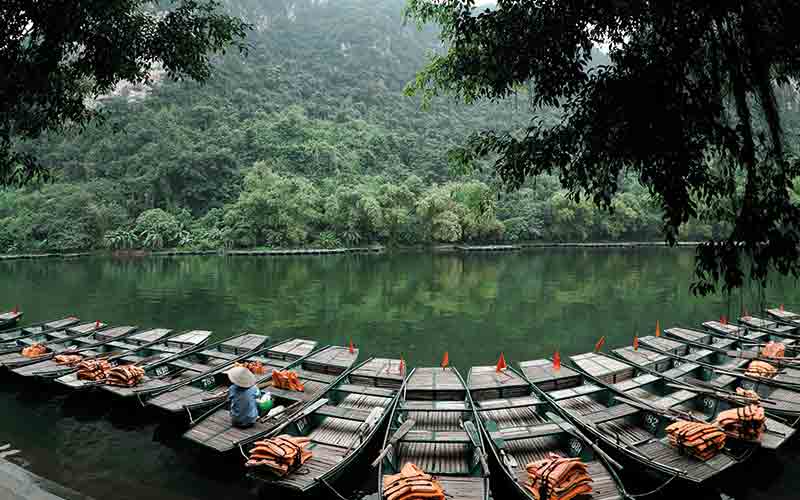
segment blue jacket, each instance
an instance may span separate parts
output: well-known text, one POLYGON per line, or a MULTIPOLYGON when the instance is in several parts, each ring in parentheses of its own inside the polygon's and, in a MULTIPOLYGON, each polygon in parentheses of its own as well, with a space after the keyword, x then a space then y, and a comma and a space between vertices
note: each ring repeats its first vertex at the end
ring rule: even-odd
POLYGON ((229 387, 229 392, 228 399, 230 403, 230 415, 233 424, 239 426, 245 426, 253 424, 259 418, 259 413, 257 403, 257 399, 260 395, 260 391, 256 386, 246 389, 240 387, 234 384, 229 387))

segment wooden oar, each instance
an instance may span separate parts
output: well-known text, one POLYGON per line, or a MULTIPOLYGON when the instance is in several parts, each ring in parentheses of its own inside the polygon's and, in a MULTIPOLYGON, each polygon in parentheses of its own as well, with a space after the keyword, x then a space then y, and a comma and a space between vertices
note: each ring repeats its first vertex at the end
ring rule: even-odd
POLYGON ((471 441, 475 451, 478 455, 484 474, 488 476, 489 472, 489 468, 485 453, 482 448, 480 440, 480 436, 473 421, 467 421, 462 423, 464 429, 471 441))
POLYGON ((373 468, 379 465, 383 459, 397 444, 416 424, 415 420, 409 419, 402 423, 401 425, 390 438, 388 443, 382 450, 376 459, 370 464, 373 468))

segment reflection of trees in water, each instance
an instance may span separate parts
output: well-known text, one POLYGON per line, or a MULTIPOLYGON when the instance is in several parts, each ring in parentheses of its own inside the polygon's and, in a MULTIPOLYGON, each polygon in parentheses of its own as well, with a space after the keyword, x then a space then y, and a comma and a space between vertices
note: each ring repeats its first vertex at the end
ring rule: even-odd
MULTIPOLYGON (((679 324, 690 327, 725 313, 726 298, 697 299, 687 290, 693 264, 692 252, 663 249, 629 250, 587 250, 575 249, 475 255, 416 253, 314 257, 184 257, 178 258, 47 260, 0 263, 0 272, 14 280, 0 282, 0 296, 21 303, 32 320, 75 312, 85 318, 152 326, 213 329, 219 336, 244 330, 269 333, 277 339, 298 334, 325 342, 345 343, 350 336, 371 355, 404 353, 418 362, 437 362, 445 349, 460 363, 492 362, 500 349, 517 359, 549 355, 558 347, 565 355, 591 349, 599 335, 607 335, 609 347, 629 344, 635 332, 652 335, 657 318, 665 328, 679 324)), ((774 282, 767 295, 777 303, 800 304, 794 280, 781 280, 774 282)), ((738 311, 738 297, 732 298, 734 312, 738 311)), ((755 290, 747 298, 752 305, 756 297, 755 290)))

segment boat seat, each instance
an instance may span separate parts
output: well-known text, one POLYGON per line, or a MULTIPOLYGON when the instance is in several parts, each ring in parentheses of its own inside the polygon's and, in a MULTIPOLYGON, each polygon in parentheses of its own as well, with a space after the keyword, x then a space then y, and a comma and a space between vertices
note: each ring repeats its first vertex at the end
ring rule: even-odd
POLYGON ((460 412, 470 411, 466 403, 462 401, 409 401, 407 400, 401 403, 401 409, 405 411, 430 412, 460 412))
POLYGON ((394 397, 396 391, 389 389, 376 387, 372 387, 355 384, 342 384, 335 388, 337 391, 346 393, 359 394, 382 397, 390 398, 394 397))
POLYGON ((492 439, 502 439, 505 441, 509 441, 543 437, 559 433, 563 431, 557 424, 551 423, 541 425, 520 427, 506 428, 490 433, 492 439))
POLYGON ((687 390, 678 390, 678 391, 658 399, 653 402, 654 405, 660 408, 670 408, 687 402, 695 398, 698 394, 687 390))
POLYGON ((622 403, 624 404, 619 404, 607 409, 591 413, 584 416, 585 419, 596 425, 615 420, 638 413, 641 410, 633 406, 622 403))
POLYGON ((330 405, 324 405, 314 411, 314 414, 322 416, 339 418, 344 420, 348 420, 362 422, 366 421, 370 414, 371 410, 348 408, 330 405))
POLYGON ((268 392, 274 396, 275 396, 294 401, 305 401, 313 397, 313 395, 309 395, 308 391, 300 392, 287 390, 270 386, 270 387, 263 388, 264 392, 268 392))
POLYGON ((179 359, 172 361, 168 364, 196 372, 201 373, 206 372, 214 367, 209 365, 199 363, 195 363, 179 359))
POLYGON ((496 399, 480 401, 476 402, 476 404, 478 411, 485 411, 499 409, 520 408, 542 404, 542 401, 535 397, 531 396, 524 396, 526 397, 521 397, 501 399, 496 399))
POLYGON ((454 431, 442 431, 420 430, 411 429, 401 440, 405 443, 428 443, 432 442, 437 443, 471 443, 470 438, 466 432, 462 430, 454 431))

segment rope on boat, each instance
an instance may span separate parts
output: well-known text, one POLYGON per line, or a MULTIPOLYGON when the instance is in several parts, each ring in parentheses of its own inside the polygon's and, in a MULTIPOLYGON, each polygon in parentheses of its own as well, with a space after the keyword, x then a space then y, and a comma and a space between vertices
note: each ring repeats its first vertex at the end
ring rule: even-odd
POLYGON ((320 482, 323 484, 333 492, 339 499, 344 500, 349 500, 349 499, 340 494, 337 490, 336 490, 324 479, 320 479, 320 482))
POLYGON ((623 494, 626 498, 633 499, 645 497, 653 495, 658 493, 665 488, 674 480, 679 476, 673 475, 662 484, 650 491, 642 493, 634 494, 629 493, 624 487, 621 482, 619 483, 623 490, 623 494))

